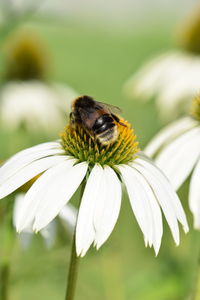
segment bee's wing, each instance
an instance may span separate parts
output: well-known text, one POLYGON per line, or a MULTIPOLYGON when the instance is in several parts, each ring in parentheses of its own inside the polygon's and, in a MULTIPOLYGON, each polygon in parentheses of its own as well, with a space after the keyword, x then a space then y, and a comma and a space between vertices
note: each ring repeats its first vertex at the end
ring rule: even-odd
POLYGON ((119 107, 111 105, 112 104, 109 104, 101 102, 95 101, 98 105, 108 111, 109 113, 114 114, 120 115, 122 111, 121 110, 119 107))

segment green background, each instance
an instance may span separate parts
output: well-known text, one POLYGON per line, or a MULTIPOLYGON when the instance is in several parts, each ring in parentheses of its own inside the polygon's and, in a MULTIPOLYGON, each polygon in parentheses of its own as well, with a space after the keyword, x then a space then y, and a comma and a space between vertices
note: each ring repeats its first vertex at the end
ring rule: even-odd
MULTIPOLYGON (((78 22, 62 21, 36 18, 21 25, 38 33, 51 54, 52 67, 50 77, 52 81, 65 83, 72 87, 80 93, 92 96, 97 100, 119 106, 123 111, 123 116, 133 124, 141 149, 161 127, 153 101, 144 104, 126 98, 122 91, 123 84, 138 67, 152 56, 169 49, 174 46, 171 39, 171 30, 172 24, 162 24, 142 27, 134 26, 129 32, 86 25, 78 22)), ((181 246, 176 247, 165 221, 163 240, 158 257, 156 257, 152 249, 145 248, 142 234, 134 217, 127 197, 124 193, 120 217, 113 232, 108 240, 99 251, 91 248, 85 257, 81 259, 76 296, 76 300, 123 300, 179 300, 188 299, 194 288, 196 272, 199 233, 192 230, 192 217, 189 211, 187 202, 188 184, 186 183, 179 193, 187 214, 191 229, 186 236, 181 229, 181 246)), ((46 249, 42 239, 39 235, 35 235, 30 248, 26 251, 22 251, 17 238, 14 243, 11 260, 10 295, 11 300, 44 300, 64 299, 70 253, 71 237, 60 228, 55 246, 51 249, 46 249)), ((2 159, 6 159, 10 155, 23 148, 50 139, 45 135, 32 136, 24 130, 11 134, 0 128, 0 154, 2 159)), ((0 247, 4 247, 3 238, 0 247)), ((4 202, 9 200, 4 198, 4 202)))

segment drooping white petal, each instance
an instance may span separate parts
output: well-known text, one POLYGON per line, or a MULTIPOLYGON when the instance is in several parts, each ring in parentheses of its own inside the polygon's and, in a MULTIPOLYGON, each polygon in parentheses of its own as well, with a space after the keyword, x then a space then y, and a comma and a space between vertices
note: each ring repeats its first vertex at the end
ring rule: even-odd
MULTIPOLYGON (((52 221, 40 232, 42 236, 44 239, 46 247, 49 248, 52 246, 55 240, 56 232, 56 222, 52 221)), ((32 226, 32 222, 31 222, 22 230, 24 231, 19 234, 19 240, 22 247, 25 251, 29 247, 31 242, 33 233, 32 226)), ((20 193, 16 195, 13 210, 13 223, 14 227, 16 227, 16 223, 19 215, 20 215, 21 209, 23 209, 24 201, 25 197, 25 193, 20 193)))
POLYGON ((160 246, 163 230, 162 223, 162 219, 161 212, 151 188, 146 180, 140 172, 133 168, 129 166, 119 166, 122 176, 122 178, 126 186, 133 211, 140 227, 144 235, 145 243, 151 247, 153 245, 157 256, 160 246))
POLYGON ((155 178, 161 184, 163 189, 165 189, 166 193, 168 196, 168 202, 170 203, 174 210, 176 217, 178 220, 183 226, 184 231, 187 232, 189 231, 187 220, 182 206, 177 194, 176 193, 173 189, 170 182, 169 181, 163 173, 157 166, 147 159, 143 157, 139 158, 138 157, 135 161, 141 165, 146 169, 149 171, 149 175, 152 174, 155 178))
POLYGON ((87 162, 82 162, 71 167, 71 168, 67 165, 61 169, 57 176, 53 175, 51 179, 53 179, 50 185, 46 191, 43 198, 39 203, 35 215, 35 221, 33 227, 34 230, 38 231, 42 229, 58 215, 61 210, 70 199, 77 189, 83 180, 86 174, 88 166, 87 162))
POLYGON ((194 226, 196 229, 200 229, 200 158, 193 172, 190 183, 189 196, 189 206, 191 211, 192 211, 194 218, 194 226))
POLYGON ((109 166, 104 166, 102 185, 100 188, 101 192, 98 196, 100 198, 96 201, 96 205, 94 217, 94 222, 93 220, 95 231, 95 243, 98 250, 101 245, 105 242, 111 233, 117 221, 119 214, 121 203, 121 184, 116 174, 109 166))
POLYGON ((22 207, 25 195, 25 193, 18 193, 15 197, 15 199, 13 209, 13 224, 15 228, 16 226, 16 221, 18 218, 19 213, 20 215, 21 207, 22 207))
MULTIPOLYGON (((158 201, 162 209, 171 230, 174 240, 177 245, 179 244, 179 234, 178 221, 177 223, 178 218, 176 214, 176 210, 174 206, 173 205, 173 201, 177 200, 176 199, 175 197, 170 199, 171 195, 168 190, 174 191, 170 185, 162 184, 164 183, 160 180, 160 176, 165 176, 160 172, 159 176, 155 174, 145 167, 141 165, 135 160, 133 164, 136 169, 141 172, 146 179, 149 183, 152 189, 155 194, 158 201)), ((185 230, 187 230, 187 227, 185 227, 185 230)))
POLYGON ((0 184, 1 184, 5 181, 11 176, 12 176, 25 166, 38 159, 49 156, 54 155, 64 154, 64 150, 61 147, 60 143, 56 142, 49 142, 51 143, 46 143, 42 144, 23 150, 16 154, 7 161, 3 165, 0 169, 0 184))
POLYGON ((183 226, 184 231, 188 233, 188 226, 185 214, 178 196, 171 185, 171 184, 163 172, 154 164, 149 160, 144 157, 141 156, 141 158, 138 158, 134 161, 138 164, 144 167, 145 169, 145 173, 148 169, 149 175, 150 176, 154 175, 153 176, 158 182, 162 187, 162 189, 166 191, 166 193, 168 196, 168 201, 173 208, 175 215, 178 220, 183 226))
POLYGON ((154 156, 156 152, 166 144, 167 144, 175 138, 196 125, 197 123, 196 121, 189 117, 184 117, 179 120, 174 122, 171 124, 167 126, 156 135, 147 146, 144 150, 145 154, 146 154, 151 157, 154 156))
POLYGON ((62 222, 66 229, 72 233, 74 230, 76 223, 78 212, 78 211, 74 206, 69 203, 68 204, 64 206, 61 210, 59 214, 59 216, 62 222))
POLYGON ((170 228, 175 242, 178 246, 179 242, 179 234, 178 223, 173 210, 170 206, 170 205, 167 204, 166 199, 164 199, 164 191, 160 190, 160 187, 156 187, 156 185, 154 185, 151 179, 149 181, 149 179, 146 175, 148 174, 144 174, 143 170, 135 164, 135 168, 143 174, 148 182, 156 196, 161 207, 163 211, 170 228))
POLYGON ((59 164, 61 162, 66 160, 68 156, 61 155, 59 156, 53 156, 47 157, 34 161, 28 165, 21 169, 16 173, 8 178, 5 182, 0 185, 0 199, 6 196, 36 176, 41 173, 55 165, 59 164))
POLYGON ((200 128, 196 127, 187 132, 183 134, 163 149, 159 155, 155 158, 156 163, 160 168, 165 173, 175 189, 177 190, 189 175, 197 160, 200 154, 200 128))
MULTIPOLYGON (((31 229, 31 223, 30 223, 25 227, 23 232, 21 232, 18 236, 20 244, 23 250, 27 250, 30 245, 32 238, 33 232, 31 229)), ((14 227, 16 227, 16 223, 22 207, 24 202, 25 193, 20 193, 16 195, 13 208, 13 223, 14 227)))
POLYGON ((86 185, 81 202, 78 215, 76 230, 76 251, 78 256, 84 256, 87 251, 94 240, 95 235, 94 222, 93 224, 95 209, 96 205, 102 192, 100 188, 101 188, 101 183, 103 179, 103 168, 99 165, 96 164, 93 168, 87 181, 86 185))
POLYGON ((138 223, 143 233, 145 241, 151 245, 152 245, 152 227, 151 218, 149 214, 150 210, 147 209, 146 204, 146 196, 144 190, 141 186, 141 184, 135 176, 133 168, 132 168, 128 166, 122 166, 118 166, 122 176, 122 179, 125 184, 129 197, 132 209, 138 223))
POLYGON ((62 162, 56 166, 53 167, 48 170, 38 178, 28 191, 25 196, 24 202, 16 221, 16 225, 17 231, 22 231, 29 223, 33 222, 37 208, 40 202, 43 201, 45 193, 47 192, 49 188, 57 177, 62 171, 64 169, 71 168, 74 163, 74 160, 67 160, 63 162, 62 162))

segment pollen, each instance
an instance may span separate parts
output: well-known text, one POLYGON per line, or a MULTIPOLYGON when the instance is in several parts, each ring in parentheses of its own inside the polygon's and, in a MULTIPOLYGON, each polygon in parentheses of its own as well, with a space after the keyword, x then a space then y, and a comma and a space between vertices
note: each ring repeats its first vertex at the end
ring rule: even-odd
POLYGON ((67 155, 73 156, 81 162, 86 160, 92 167, 96 162, 103 166, 104 165, 108 165, 112 167, 119 164, 125 164, 132 161, 136 158, 136 155, 139 150, 138 145, 134 131, 129 123, 122 118, 119 123, 116 124, 118 132, 118 136, 116 140, 106 145, 102 145, 98 140, 88 134, 82 126, 78 125, 74 126, 68 125, 61 134, 61 143, 67 155))
POLYGON ((192 102, 191 111, 192 116, 197 120, 200 121, 200 94, 198 94, 193 100, 192 102))

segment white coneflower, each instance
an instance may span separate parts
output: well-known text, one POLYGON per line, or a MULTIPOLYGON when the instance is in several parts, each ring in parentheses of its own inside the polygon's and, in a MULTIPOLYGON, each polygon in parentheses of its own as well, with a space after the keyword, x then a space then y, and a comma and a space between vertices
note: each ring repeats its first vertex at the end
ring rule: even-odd
POLYGON ((56 133, 62 125, 63 127, 65 122, 64 112, 69 112, 72 99, 77 95, 75 91, 65 85, 57 84, 45 84, 39 81, 32 80, 21 82, 14 81, 7 83, 0 91, 0 121, 2 126, 12 131, 16 130, 23 126, 30 132, 36 132, 41 131, 49 133, 56 133))
POLYGON ((161 55, 153 59, 145 65, 130 78, 125 85, 125 92, 129 97, 146 101, 150 100, 155 97, 157 106, 162 119, 170 119, 177 116, 179 114, 187 111, 189 104, 188 100, 195 95, 199 91, 200 83, 200 42, 199 38, 200 32, 200 14, 199 9, 196 9, 195 16, 190 17, 188 24, 182 28, 182 32, 180 36, 180 49, 176 49, 161 55), (182 110, 180 112, 180 106, 182 110))
POLYGON ((48 56, 37 36, 29 32, 21 32, 13 36, 6 49, 6 61, 3 74, 3 78, 4 80, 0 88, 0 118, 1 126, 12 131, 17 130, 22 126, 26 128, 31 133, 41 131, 46 133, 57 134, 58 131, 66 122, 65 118, 66 114, 70 109, 72 99, 77 96, 77 93, 71 88, 64 84, 58 83, 51 83, 47 81, 47 64, 49 68, 49 64, 47 61, 48 56))
POLYGON ((162 130, 158 133, 145 149, 146 154, 154 158, 156 163, 165 173, 176 190, 178 189, 193 170, 193 173, 191 178, 189 196, 189 202, 190 208, 194 216, 194 227, 200 229, 200 190, 199 185, 200 163, 200 97, 198 96, 193 100, 192 109, 192 113, 191 117, 185 117, 173 123, 162 130))
POLYGON ((16 228, 20 233, 28 224, 33 223, 33 230, 39 231, 49 224, 60 212, 83 181, 86 182, 79 210, 76 229, 76 249, 77 255, 84 256, 92 243, 98 248, 105 242, 111 233, 117 221, 120 210, 122 193, 122 182, 125 184, 133 212, 142 231, 146 245, 153 246, 157 255, 159 250, 163 233, 161 208, 165 216, 176 244, 179 244, 179 232, 178 221, 183 225, 185 232, 189 231, 184 212, 178 197, 165 176, 151 161, 144 157, 139 150, 133 130, 128 122, 123 121, 116 123, 118 134, 117 140, 105 146, 93 139, 82 126, 73 124, 68 125, 61 135, 61 140, 42 144, 24 150, 11 157, 0 169, 0 199, 6 196, 37 175, 43 173, 33 184, 25 195, 24 201, 16 220, 16 228))
MULTIPOLYGON (((77 209, 73 206, 70 204, 64 206, 58 215, 59 218, 65 229, 71 234, 73 233, 76 224, 77 214, 77 209)), ((46 247, 48 248, 52 247, 55 241, 57 230, 57 221, 56 223, 54 219, 53 221, 49 223, 46 227, 41 230, 40 232, 44 240, 46 247)), ((29 247, 33 234, 32 225, 30 222, 23 230, 19 235, 20 243, 22 246, 22 248, 26 249, 29 247)), ((15 197, 14 205, 13 210, 13 224, 16 229, 16 222, 17 220, 24 202, 25 197, 25 193, 19 192, 15 197)))

